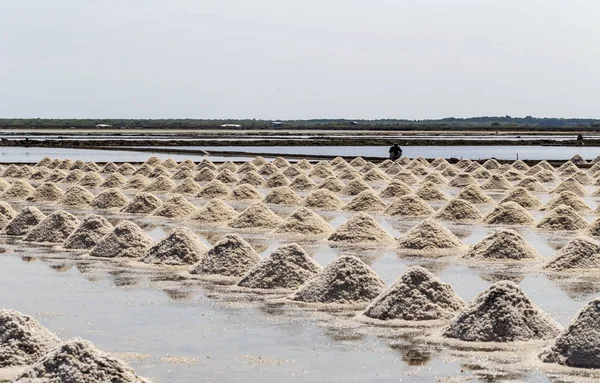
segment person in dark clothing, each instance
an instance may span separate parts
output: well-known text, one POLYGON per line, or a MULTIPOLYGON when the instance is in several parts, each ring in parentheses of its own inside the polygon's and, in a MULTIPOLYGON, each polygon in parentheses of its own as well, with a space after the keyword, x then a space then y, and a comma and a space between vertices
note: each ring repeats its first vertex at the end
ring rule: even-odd
POLYGON ((400 158, 402 154, 402 150, 399 146, 398 144, 394 144, 389 150, 389 158, 392 160, 396 160, 400 158))

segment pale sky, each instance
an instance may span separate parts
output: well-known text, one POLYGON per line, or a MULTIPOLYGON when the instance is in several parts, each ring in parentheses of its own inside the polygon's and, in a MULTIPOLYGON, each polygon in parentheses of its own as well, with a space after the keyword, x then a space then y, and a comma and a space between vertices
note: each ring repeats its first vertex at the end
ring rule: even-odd
POLYGON ((91 118, 247 118, 276 119, 345 118, 355 119, 400 118, 416 119, 494 115, 600 118, 600 0, 591 0, 171 0, 0 0, 0 117, 91 118))

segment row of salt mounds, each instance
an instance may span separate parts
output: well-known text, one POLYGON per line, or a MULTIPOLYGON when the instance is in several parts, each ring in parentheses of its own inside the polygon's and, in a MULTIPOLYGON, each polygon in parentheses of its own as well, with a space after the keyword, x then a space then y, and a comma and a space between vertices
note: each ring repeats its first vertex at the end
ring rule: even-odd
POLYGON ((371 268, 362 262, 359 258, 352 256, 342 256, 332 261, 318 274, 313 278, 304 283, 296 292, 292 294, 289 298, 295 301, 311 303, 336 304, 363 304, 371 301, 384 291, 386 285, 371 268))
POLYGON ((4 309, 0 309, 0 368, 19 366, 24 366, 33 363, 55 347, 59 345, 60 339, 45 328, 33 318, 13 310, 4 309))
POLYGON ((123 221, 115 227, 111 233, 107 235, 95 246, 90 250, 89 255, 94 257, 111 258, 121 257, 130 258, 141 258, 153 243, 153 240, 140 228, 134 223, 129 221, 123 221))
POLYGON ((284 186, 283 187, 279 187, 272 190, 264 197, 263 202, 268 203, 275 204, 296 205, 301 204, 302 200, 291 188, 284 186))
POLYGON ((537 224, 536 228, 549 231, 574 231, 586 228, 588 224, 571 206, 561 205, 552 210, 537 224))
POLYGON ((170 231, 168 235, 150 248, 141 259, 141 262, 170 265, 190 265, 198 262, 207 250, 206 246, 199 239, 190 229, 183 227, 177 227, 170 231))
MULTIPOLYGON (((3 233, 10 236, 22 236, 28 233, 43 220, 46 218, 46 215, 42 213, 39 209, 33 206, 28 206, 24 208, 17 214, 14 217, 5 227, 3 233)), ((2 217, 0 215, 0 220, 2 217)))
POLYGON ((398 247, 408 252, 431 255, 442 255, 459 250, 466 249, 458 237, 440 223, 432 219, 427 219, 409 230, 397 239, 398 247))
POLYGON ((93 194, 80 186, 76 185, 68 189, 63 196, 59 199, 58 203, 66 207, 78 208, 87 207, 91 203, 94 198, 93 194))
POLYGON ((463 200, 459 198, 455 198, 442 207, 434 216, 435 219, 447 221, 476 221, 481 219, 482 215, 475 205, 470 202, 463 200))
POLYGON ((216 198, 209 201, 190 216, 187 218, 191 221, 204 224, 216 224, 227 223, 237 217, 238 213, 232 208, 219 199, 216 198))
POLYGON ((469 342, 521 342, 535 340, 550 340, 557 336, 560 331, 560 326, 529 299, 517 285, 509 281, 501 281, 496 283, 472 300, 442 331, 442 336, 469 342))
POLYGON ((542 210, 551 210, 561 205, 569 206, 578 212, 582 212, 586 213, 592 210, 581 198, 574 193, 567 191, 563 191, 546 203, 542 210))
POLYGON ((462 258, 477 260, 499 260, 503 261, 510 260, 514 261, 525 260, 535 260, 541 258, 541 255, 516 232, 509 229, 498 229, 492 234, 486 237, 472 247, 462 258))
POLYGON ((17 212, 7 203, 3 201, 0 201, 0 228, 4 228, 7 224, 17 216, 17 212))
POLYGON ((372 301, 363 313, 367 317, 380 320, 427 321, 438 321, 452 318, 465 306, 465 302, 456 294, 450 285, 442 282, 426 269, 419 266, 412 266, 383 292, 372 301))
POLYGON ((398 198, 389 205, 384 212, 385 214, 393 216, 427 217, 434 213, 434 209, 425 201, 419 196, 413 194, 409 194, 398 198))
POLYGON ((600 368, 600 333, 598 330, 598 324, 600 321, 600 299, 595 299, 589 303, 581 310, 577 316, 554 341, 549 347, 540 354, 540 358, 543 362, 550 363, 555 363, 572 367, 585 368, 600 368))
POLYGON ((23 241, 29 242, 50 243, 61 243, 79 226, 80 222, 76 217, 69 213, 61 210, 58 210, 49 215, 45 218, 24 237, 23 241))
POLYGON ((260 262, 260 256, 246 241, 236 234, 228 234, 221 238, 206 254, 190 271, 191 274, 206 276, 234 277, 238 278, 243 276, 253 267, 260 262))
POLYGON ((311 258, 298 244, 293 243, 278 247, 269 256, 253 267, 246 273, 238 283, 238 286, 256 289, 295 289, 322 271, 322 267, 311 258))
POLYGON ((34 187, 30 185, 27 181, 21 180, 15 180, 9 188, 4 191, 0 197, 0 198, 8 200, 24 200, 34 193, 35 189, 34 187))
POLYGON ((130 200, 128 204, 121 209, 121 212, 128 213, 147 214, 152 212, 159 208, 162 204, 162 201, 157 197, 151 193, 146 192, 142 192, 137 194, 130 200))
POLYGON ((483 222, 487 224, 496 225, 531 225, 535 223, 535 220, 531 214, 520 205, 514 202, 505 202, 494 208, 488 215, 484 217, 483 222))
POLYGON ((587 190, 577 180, 570 178, 560 183, 556 188, 551 191, 551 193, 560 193, 566 191, 571 192, 581 197, 587 195, 587 190))
POLYGON ((52 383, 71 382, 102 383, 110 382, 129 383, 150 383, 145 379, 140 377, 128 366, 122 361, 98 349, 91 342, 75 338, 61 344, 43 356, 14 379, 15 383, 52 383))
POLYGON ((590 238, 584 237, 575 237, 548 259, 542 267, 545 270, 554 272, 587 271, 600 269, 600 243, 590 238))
POLYGON ((338 227, 328 239, 330 241, 338 243, 355 244, 388 244, 393 242, 393 238, 377 223, 373 217, 364 213, 359 213, 338 227))
POLYGON ((113 225, 108 222, 104 217, 95 214, 91 214, 82 219, 81 223, 66 239, 62 246, 67 249, 90 249, 97 245, 105 235, 109 234, 113 229, 113 225))
POLYGON ((295 236, 297 235, 306 236, 310 235, 315 236, 328 235, 333 232, 333 228, 319 215, 304 207, 301 207, 293 213, 273 231, 278 234, 295 236))
POLYGON ((229 223, 229 226, 233 228, 244 229, 256 229, 273 228, 282 222, 281 218, 264 204, 260 202, 251 205, 242 212, 233 221, 229 223))

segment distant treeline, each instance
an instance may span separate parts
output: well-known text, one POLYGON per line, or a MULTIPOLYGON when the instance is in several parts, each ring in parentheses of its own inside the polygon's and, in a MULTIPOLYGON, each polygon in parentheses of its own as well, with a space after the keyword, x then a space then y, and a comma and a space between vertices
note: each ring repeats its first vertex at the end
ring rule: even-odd
POLYGON ((429 130, 449 128, 463 128, 467 130, 482 129, 496 130, 500 128, 504 130, 521 130, 525 128, 533 130, 543 130, 543 128, 562 128, 568 130, 587 130, 600 128, 600 119, 553 118, 521 117, 506 116, 502 117, 482 117, 458 118, 451 117, 442 119, 430 120, 381 119, 375 120, 321 119, 297 120, 279 120, 275 125, 274 121, 253 119, 237 120, 189 119, 5 119, 0 119, 0 128, 94 128, 98 125, 109 125, 116 128, 183 129, 213 129, 225 124, 236 124, 245 129, 263 129, 275 127, 317 129, 362 129, 366 128, 377 130, 429 130))

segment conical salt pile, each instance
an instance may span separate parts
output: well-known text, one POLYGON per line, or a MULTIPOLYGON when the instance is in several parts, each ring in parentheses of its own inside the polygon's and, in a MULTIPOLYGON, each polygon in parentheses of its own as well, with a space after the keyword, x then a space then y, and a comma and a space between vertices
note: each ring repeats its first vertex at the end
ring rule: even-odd
POLYGON ((600 243, 591 238, 581 236, 572 238, 569 242, 548 259, 543 266, 543 269, 556 272, 583 271, 600 270, 600 243))
POLYGON ((483 163, 483 167, 489 170, 493 170, 496 169, 500 167, 500 163, 495 159, 492 158, 483 163))
POLYGON ((211 169, 207 168, 204 168, 201 170, 195 175, 194 180, 200 182, 209 182, 213 180, 216 176, 216 174, 211 169))
POLYGON ((359 213, 351 218, 343 224, 338 227, 335 231, 328 239, 332 242, 354 244, 382 244, 391 243, 393 239, 385 230, 385 229, 378 224, 373 217, 364 213, 359 213))
POLYGON ((171 176, 171 179, 176 180, 183 180, 187 178, 193 178, 194 174, 190 170, 186 169, 181 169, 171 176))
POLYGON ((441 174, 445 177, 454 177, 458 175, 460 173, 454 167, 450 166, 443 170, 441 174))
POLYGON ((508 181, 515 182, 521 181, 525 176, 520 172, 517 170, 511 169, 502 174, 508 181))
POLYGON ((96 246, 92 248, 89 254, 90 256, 108 258, 124 257, 129 258, 139 258, 143 256, 148 249, 152 246, 154 242, 141 228, 131 221, 123 221, 114 228, 112 232, 104 237, 96 246))
POLYGON ((119 190, 115 188, 111 188, 104 191, 99 194, 91 201, 90 206, 91 206, 97 209, 103 209, 120 208, 126 205, 129 201, 127 197, 119 190))
POLYGON ((442 336, 469 342, 511 342, 537 340, 548 340, 554 338, 560 331, 560 326, 531 301, 515 283, 508 281, 500 281, 490 287, 474 299, 453 319, 451 323, 442 330, 442 336))
POLYGON ((227 169, 223 169, 225 170, 221 170, 216 176, 215 179, 220 181, 226 184, 237 183, 239 180, 237 176, 231 171, 227 169))
POLYGON ((272 175, 280 173, 279 169, 274 165, 270 163, 266 163, 258 169, 258 173, 261 175, 266 176, 272 176, 272 175))
POLYGON ((525 260, 534 260, 541 257, 537 250, 526 242, 516 231, 508 229, 498 229, 492 234, 486 237, 472 247, 462 258, 477 260, 496 260, 503 261, 512 260, 516 261, 525 260))
MULTIPOLYGON (((46 217, 39 209, 33 206, 28 206, 24 208, 10 220, 4 229, 3 233, 10 236, 22 236, 28 233, 46 217)), ((0 220, 2 222, 2 217, 6 217, 3 214, 0 220)), ((0 224, 0 228, 4 225, 0 224)))
POLYGON ((247 174, 245 173, 252 171, 252 172, 256 172, 259 170, 258 169, 255 165, 250 162, 247 162, 238 167, 237 172, 239 174, 247 174))
POLYGON ((295 293, 290 296, 292 300, 311 303, 340 304, 363 304, 371 301, 384 291, 386 287, 385 283, 381 280, 373 270, 358 258, 353 256, 343 256, 333 260, 318 274, 313 278, 304 283, 295 293))
POLYGON ((557 195, 549 201, 544 206, 542 210, 551 210, 561 205, 569 206, 578 212, 583 213, 587 213, 592 210, 581 198, 574 193, 569 191, 564 191, 557 195))
POLYGON ((355 211, 382 211, 386 209, 387 205, 371 190, 365 190, 354 197, 344 208, 344 210, 355 211))
MULTIPOLYGON (((52 171, 47 168, 43 167, 34 171, 29 179, 32 180, 43 180, 45 179, 52 174, 52 171)), ((5 189, 0 186, 0 190, 4 190, 5 189)))
POLYGON ((176 161, 171 158, 169 158, 163 162, 162 163, 161 165, 168 169, 172 169, 177 167, 178 165, 176 161))
POLYGON ((20 366, 25 366, 35 362, 60 344, 60 339, 44 327, 32 317, 23 314, 17 311, 6 309, 0 309, 0 368, 20 366))
POLYGON ((33 166, 37 167, 48 167, 52 162, 53 161, 51 157, 46 156, 44 157, 33 166))
POLYGON ((396 240, 400 249, 415 252, 426 252, 427 255, 438 254, 444 254, 450 252, 454 252, 457 250, 461 250, 465 247, 460 240, 453 233, 440 223, 432 219, 427 219, 409 230, 396 240))
POLYGON ((296 289, 307 281, 322 271, 322 267, 313 260, 299 245, 293 243, 278 247, 266 258, 249 270, 238 283, 238 286, 256 289, 296 289))
POLYGON ((101 241, 104 236, 108 234, 113 230, 113 226, 103 217, 95 214, 91 214, 82 219, 81 224, 67 237, 62 246, 67 249, 90 249, 97 245, 101 241))
POLYGON ((190 159, 186 159, 178 164, 177 164, 176 168, 178 169, 182 169, 193 170, 196 168, 196 164, 191 160, 190 159))
POLYGON ((426 201, 443 201, 448 199, 448 196, 443 192, 442 192, 437 184, 430 182, 426 182, 419 187, 414 193, 421 198, 426 201))
POLYGON ((87 172, 84 176, 77 184, 84 187, 90 188, 97 187, 103 183, 104 181, 102 177, 96 172, 87 172))
POLYGON ((317 186, 315 182, 311 180, 308 176, 302 174, 293 179, 289 186, 291 189, 296 190, 309 190, 313 189, 317 186))
POLYGON ((572 174, 571 177, 572 178, 577 181, 581 184, 584 185, 588 185, 592 184, 592 179, 585 173, 581 171, 579 171, 577 172, 572 174))
POLYGON ((572 231, 584 229, 588 226, 588 223, 571 207, 564 205, 560 205, 552 210, 537 224, 536 228, 551 231, 572 231))
POLYGON ((197 195, 202 189, 202 187, 195 182, 194 182, 192 178, 186 178, 174 188, 171 192, 176 194, 197 195))
POLYGON ((212 276, 213 275, 229 277, 243 277, 249 270, 260 262, 260 257, 252 247, 243 239, 235 234, 228 234, 221 238, 190 271, 191 274, 212 276))
POLYGON ((414 193, 410 187, 400 180, 395 179, 390 182, 384 189, 382 189, 379 195, 382 198, 389 198, 400 197, 409 194, 414 193))
POLYGON ((456 294, 450 285, 442 282, 426 269, 420 266, 412 266, 377 297, 372 301, 363 313, 366 317, 381 320, 429 321, 450 319, 456 315, 465 305, 464 301, 456 294))
POLYGON ((247 228, 273 228, 283 221, 281 218, 265 205, 261 201, 250 206, 240 213, 238 217, 233 220, 229 225, 231 227, 240 229, 247 228))
POLYGON ((394 176, 403 171, 404 171, 404 169, 401 165, 393 163, 392 165, 387 168, 386 168, 385 172, 386 174, 394 176))
POLYGON ((122 189, 126 190, 131 189, 138 190, 142 190, 148 186, 151 182, 148 178, 140 174, 131 177, 122 187, 122 189))
POLYGON ((246 184, 242 184, 232 190, 230 194, 229 194, 226 199, 239 201, 248 200, 258 200, 262 199, 260 192, 254 186, 246 184))
POLYGON ((434 216, 433 218, 445 221, 477 221, 481 219, 482 215, 475 205, 470 202, 463 200, 459 198, 455 198, 442 207, 434 216))
POLYGON ((427 217, 434 213, 434 209, 425 201, 420 197, 413 194, 409 194, 395 199, 384 211, 386 215, 397 216, 422 217, 427 217))
POLYGON ((577 181, 571 178, 570 178, 560 183, 556 188, 551 191, 551 193, 556 193, 556 194, 560 193, 564 191, 569 191, 574 193, 579 196, 584 196, 588 193, 584 186, 577 181))
POLYGON ((511 190, 507 196, 499 203, 514 202, 527 209, 541 209, 542 205, 541 201, 526 189, 521 187, 518 187, 511 190))
POLYGON ((153 167, 157 166, 162 163, 162 160, 159 158, 155 156, 152 156, 148 158, 143 164, 148 165, 153 167))
POLYGON ((512 188, 512 184, 502 175, 497 174, 493 174, 487 181, 482 184, 482 189, 503 190, 508 190, 512 188))
POLYGON ((145 379, 140 377, 124 362, 98 349, 90 342, 78 338, 74 338, 52 349, 16 377, 14 383, 43 383, 47 382, 60 383, 88 382, 93 383, 111 382, 128 383, 150 383, 145 379))
POLYGON ((449 181, 438 172, 434 172, 430 173, 424 177, 421 183, 424 184, 430 182, 434 184, 442 186, 442 185, 446 185, 449 181))
POLYGON ((487 169, 483 168, 478 168, 478 169, 472 172, 471 174, 474 178, 482 180, 484 179, 488 179, 492 174, 487 169))
POLYGON ((118 168, 117 172, 125 176, 128 175, 132 175, 135 171, 136 169, 129 163, 124 163, 118 168))
POLYGON ((125 184, 127 180, 122 174, 118 173, 113 173, 108 176, 100 186, 100 187, 107 188, 116 188, 120 187, 125 184))
POLYGON ((530 168, 529 167, 526 163, 521 160, 516 160, 511 164, 514 169, 521 171, 526 171, 530 168))
POLYGON ((252 171, 248 171, 240 180, 239 183, 242 184, 246 183, 247 184, 254 186, 261 186, 265 185, 265 180, 257 173, 252 171))
POLYGON ((470 174, 466 173, 460 173, 449 181, 449 186, 456 187, 463 187, 474 184, 478 184, 474 177, 470 174))
POLYGON ((67 169, 65 170, 71 169, 71 168, 73 165, 73 161, 69 159, 65 159, 60 162, 61 163, 57 165, 57 168, 62 169, 67 169))
POLYGON ((268 193, 262 201, 266 203, 277 204, 296 205, 301 204, 302 200, 293 190, 288 187, 283 187, 275 188, 268 193))
POLYGON ((495 207, 488 215, 484 217, 483 222, 487 224, 500 225, 531 225, 535 223, 535 220, 531 214, 518 204, 514 202, 505 202, 495 207))
POLYGON ((399 172, 394 176, 394 180, 399 180, 403 182, 407 185, 413 185, 417 183, 418 179, 411 173, 407 171, 403 170, 399 172))
POLYGON ((35 190, 27 181, 23 180, 15 180, 9 188, 4 191, 0 197, 1 199, 10 200, 25 200, 33 194, 35 190))
POLYGON ((328 167, 324 165, 317 165, 310 171, 309 176, 311 177, 324 179, 329 177, 333 177, 334 175, 333 171, 328 167))
POLYGON ((302 174, 305 174, 303 170, 295 165, 290 165, 292 166, 289 166, 283 170, 283 174, 291 178, 296 177, 302 174))
POLYGON ((191 230, 185 227, 178 227, 171 230, 167 236, 151 247, 141 259, 141 262, 168 265, 189 265, 194 264, 199 261, 206 252, 207 248, 191 230))
POLYGON ((191 215, 188 219, 197 223, 208 224, 227 223, 237 217, 238 213, 232 208, 219 199, 212 199, 203 206, 199 208, 196 212, 191 215))
POLYGON ((285 168, 289 166, 290 164, 287 160, 281 157, 276 157, 271 163, 279 168, 285 168))
POLYGON ((293 213, 282 223, 276 228, 274 232, 279 234, 292 235, 310 236, 327 235, 333 232, 333 228, 319 215, 304 207, 300 207, 293 213))
POLYGON ((160 175, 152 182, 142 190, 146 192, 159 192, 165 193, 169 192, 176 187, 175 182, 168 177, 163 175, 160 175))
POLYGON ((586 233, 591 236, 600 236, 600 219, 598 219, 591 224, 590 224, 586 230, 586 233))
POLYGON ((6 226, 11 220, 17 216, 17 212, 7 203, 3 201, 0 201, 0 228, 2 228, 6 226))
POLYGON ((548 170, 552 171, 555 171, 554 167, 547 161, 545 160, 541 160, 543 161, 538 162, 537 166, 542 167, 540 168, 548 170))
POLYGON ((76 217, 69 213, 61 210, 58 210, 49 215, 44 219, 23 238, 23 241, 29 242, 50 243, 61 243, 79 226, 80 222, 76 217))
POLYGON ((209 169, 215 171, 217 168, 215 164, 211 161, 207 159, 203 159, 196 167, 195 169, 196 171, 200 171, 203 169, 209 169))
POLYGON ((542 183, 535 178, 533 177, 528 177, 524 178, 516 184, 517 187, 521 187, 529 191, 534 192, 547 192, 548 190, 542 183))
POLYGON ((472 184, 467 186, 458 193, 456 197, 457 198, 470 202, 474 204, 488 204, 493 203, 493 200, 477 185, 472 184))
POLYGON ((338 166, 339 164, 346 163, 346 160, 344 158, 337 156, 339 157, 336 157, 332 160, 329 163, 334 166, 338 166))
POLYGON ((289 186, 290 182, 288 178, 285 175, 281 174, 275 174, 268 178, 266 182, 266 186, 269 188, 284 187, 289 186))
POLYGON ((67 190, 63 196, 59 199, 58 203, 63 206, 75 208, 80 208, 87 207, 91 203, 94 198, 93 194, 79 185, 75 185, 67 190))
POLYGON ((390 178, 382 171, 377 168, 373 168, 365 173, 363 177, 365 181, 373 182, 377 182, 389 180, 390 178))
POLYGON ((228 196, 232 191, 224 184, 220 181, 214 180, 205 185, 202 189, 197 195, 197 197, 202 198, 220 198, 228 196))
POLYGON ((162 205, 162 201, 157 197, 151 193, 141 192, 133 197, 128 204, 121 209, 121 212, 126 213, 148 214, 160 207, 162 205))
POLYGON ((319 189, 312 192, 306 196, 302 205, 318 209, 327 210, 340 210, 344 203, 341 199, 339 199, 335 193, 327 189, 319 189))
POLYGON ((340 191, 340 194, 353 196, 358 194, 366 190, 373 190, 367 183, 362 180, 358 179, 350 182, 340 191))
POLYGON ((555 363, 571 367, 582 368, 591 368, 596 369, 600 368, 600 333, 598 330, 598 323, 600 323, 600 297, 589 303, 579 312, 577 316, 539 357, 544 363, 555 363))
MULTIPOLYGON (((59 182, 63 182, 66 176, 66 174, 64 171, 56 169, 51 172, 45 179, 46 182, 53 182, 57 183, 59 182)), ((0 187, 0 189, 4 190, 5 188, 0 187)))
POLYGON ((317 186, 318 189, 324 189, 329 190, 335 193, 340 192, 345 186, 345 184, 336 177, 335 176, 331 176, 331 177, 326 178, 322 183, 317 186))
POLYGON ((5 180, 1 178, 0 179, 0 192, 2 192, 9 188, 12 185, 5 180))
POLYGON ((119 170, 119 166, 112 162, 109 162, 105 164, 103 168, 99 169, 94 170, 96 171, 106 173, 111 173, 115 172, 119 170))
POLYGON ((160 176, 162 176, 170 178, 171 174, 168 169, 161 165, 157 165, 157 166, 153 168, 151 172, 146 176, 149 178, 157 178, 160 176))
POLYGON ((312 165, 308 160, 304 159, 297 162, 296 165, 302 169, 306 170, 314 168, 313 167, 312 165))
POLYGON ((181 195, 175 194, 164 202, 161 206, 152 213, 153 216, 157 216, 169 218, 180 218, 189 216, 197 210, 195 206, 191 203, 184 197, 181 195))
POLYGON ((367 162, 366 160, 365 160, 361 157, 356 157, 350 161, 349 164, 350 165, 357 168, 363 167, 367 162))

